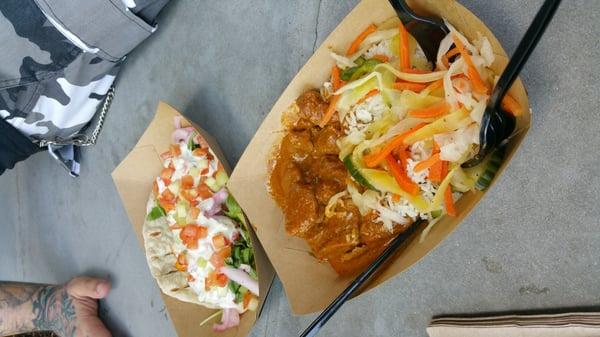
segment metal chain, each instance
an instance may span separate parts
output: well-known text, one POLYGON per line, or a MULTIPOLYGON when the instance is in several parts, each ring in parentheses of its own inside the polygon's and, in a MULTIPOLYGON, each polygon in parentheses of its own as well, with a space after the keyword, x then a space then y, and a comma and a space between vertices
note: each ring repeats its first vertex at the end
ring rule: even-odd
POLYGON ((107 93, 102 107, 99 113, 97 124, 90 136, 83 134, 79 134, 75 135, 72 139, 68 140, 42 140, 37 144, 41 147, 45 147, 49 145, 61 146, 70 145, 80 146, 84 147, 94 145, 96 144, 98 137, 101 132, 103 128, 106 116, 109 109, 113 100, 115 92, 114 86, 111 86, 107 93))

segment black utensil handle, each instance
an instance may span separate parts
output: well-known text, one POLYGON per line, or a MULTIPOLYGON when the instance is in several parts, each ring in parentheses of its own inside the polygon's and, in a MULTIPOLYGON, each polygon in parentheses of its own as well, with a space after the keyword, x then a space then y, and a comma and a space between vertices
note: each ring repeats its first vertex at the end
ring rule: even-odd
POLYGON ((314 337, 326 323, 338 310, 360 286, 361 286, 379 269, 381 265, 389 259, 405 241, 410 236, 417 230, 424 221, 418 220, 403 232, 398 235, 380 255, 377 259, 370 264, 367 269, 358 276, 332 303, 318 316, 300 336, 301 337, 314 337))
POLYGON ((530 26, 526 32, 497 83, 492 94, 491 99, 490 106, 494 107, 494 110, 499 110, 502 99, 517 77, 526 62, 538 43, 560 4, 561 0, 546 0, 542 5, 539 10, 530 26))
POLYGON ((443 21, 435 19, 430 17, 426 17, 418 15, 409 7, 405 0, 388 0, 397 13, 402 22, 406 24, 410 19, 427 23, 438 27, 446 33, 449 33, 449 29, 445 25, 443 21), (401 15, 402 12, 405 15, 401 15))

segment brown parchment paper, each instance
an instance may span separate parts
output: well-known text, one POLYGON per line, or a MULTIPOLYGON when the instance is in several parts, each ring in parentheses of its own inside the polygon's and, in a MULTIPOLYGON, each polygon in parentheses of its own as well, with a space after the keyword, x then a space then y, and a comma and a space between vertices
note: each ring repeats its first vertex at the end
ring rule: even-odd
MULTIPOLYGON (((173 130, 173 117, 181 114, 164 102, 160 102, 157 109, 156 115, 134 148, 113 172, 112 176, 117 189, 140 244, 143 246, 142 228, 146 213, 146 205, 152 189, 153 180, 159 175, 162 169, 162 163, 159 154, 168 150, 173 130)), ((183 302, 162 294, 164 302, 179 337, 217 336, 222 337, 244 337, 248 335, 262 309, 264 302, 274 278, 274 271, 260 243, 251 229, 250 233, 254 249, 259 281, 260 304, 256 313, 250 312, 241 315, 241 321, 239 326, 222 333, 212 332, 212 322, 202 326, 198 324, 216 311, 199 305, 183 302)), ((230 172, 229 167, 216 140, 197 125, 192 123, 209 145, 226 170, 230 172)))
MULTIPOLYGON (((330 70, 334 63, 329 54, 330 47, 339 51, 345 50, 354 38, 370 23, 380 23, 396 14, 387 0, 362 0, 329 36, 290 83, 267 116, 242 156, 228 184, 230 190, 245 210, 255 228, 257 234, 262 243, 282 282, 293 312, 297 314, 311 313, 323 309, 352 281, 348 278, 341 278, 325 263, 321 263, 311 256, 304 240, 287 235, 284 228, 284 217, 278 206, 271 198, 267 189, 267 164, 272 150, 281 138, 281 115, 299 95, 309 89, 318 88, 330 77, 330 70)), ((418 239, 411 240, 388 268, 378 275, 366 289, 372 288, 404 270, 422 258, 451 233, 484 195, 480 192, 469 192, 457 203, 458 217, 441 219, 421 244, 418 239)), ((481 33, 488 38, 496 55, 496 61, 492 68, 499 73, 507 63, 506 53, 492 33, 478 18, 454 0, 413 0, 408 3, 418 12, 445 18, 472 41, 481 33)), ((531 117, 526 93, 521 81, 517 79, 510 92, 524 108, 525 114, 517 120, 517 135, 512 138, 508 147, 506 160, 497 174, 500 175, 527 133, 531 117)))

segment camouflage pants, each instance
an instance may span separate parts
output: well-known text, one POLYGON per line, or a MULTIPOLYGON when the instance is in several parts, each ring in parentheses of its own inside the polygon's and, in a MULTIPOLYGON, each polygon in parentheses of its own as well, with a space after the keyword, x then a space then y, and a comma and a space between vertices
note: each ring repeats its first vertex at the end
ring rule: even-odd
MULTIPOLYGON (((47 143, 67 144, 75 138, 80 139, 86 137, 92 119, 97 113, 114 81, 126 55, 155 31, 155 17, 169 0, 0 0, 0 174, 7 168, 13 168, 15 163, 44 148, 47 143)), ((64 145, 60 147, 49 148, 53 155, 67 165, 74 175, 78 175, 77 149, 64 145)))

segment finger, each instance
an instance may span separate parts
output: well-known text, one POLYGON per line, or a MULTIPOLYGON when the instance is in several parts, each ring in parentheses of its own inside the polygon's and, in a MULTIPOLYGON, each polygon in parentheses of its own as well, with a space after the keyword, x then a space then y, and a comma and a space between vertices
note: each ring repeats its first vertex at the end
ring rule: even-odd
POLYGON ((105 298, 108 294, 111 287, 110 283, 106 280, 97 278, 85 277, 77 277, 69 282, 67 286, 67 290, 69 294, 75 297, 87 297, 95 299, 100 299, 105 298))

